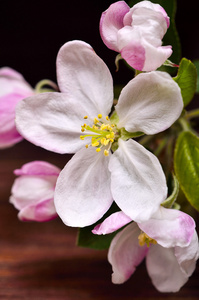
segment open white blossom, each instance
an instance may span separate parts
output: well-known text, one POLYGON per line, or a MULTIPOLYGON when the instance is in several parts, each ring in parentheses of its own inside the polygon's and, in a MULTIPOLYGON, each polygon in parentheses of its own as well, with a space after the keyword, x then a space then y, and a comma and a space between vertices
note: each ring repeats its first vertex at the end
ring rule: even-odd
POLYGON ((59 153, 76 153, 61 172, 58 178, 55 191, 55 205, 57 212, 65 224, 71 226, 84 227, 92 224, 99 220, 109 208, 114 200, 117 204, 129 217, 138 222, 145 221, 157 210, 161 202, 166 198, 167 192, 166 180, 160 164, 156 157, 137 142, 130 138, 135 133, 140 131, 146 134, 155 134, 168 128, 177 120, 181 113, 183 106, 180 88, 167 73, 155 71, 138 75, 127 84, 122 91, 115 109, 117 114, 113 117, 109 117, 113 103, 113 86, 111 74, 105 64, 87 43, 80 41, 71 41, 62 46, 57 57, 57 78, 60 92, 44 93, 22 100, 17 107, 16 122, 19 132, 29 141, 46 149, 59 153), (126 131, 129 139, 123 138, 126 131))

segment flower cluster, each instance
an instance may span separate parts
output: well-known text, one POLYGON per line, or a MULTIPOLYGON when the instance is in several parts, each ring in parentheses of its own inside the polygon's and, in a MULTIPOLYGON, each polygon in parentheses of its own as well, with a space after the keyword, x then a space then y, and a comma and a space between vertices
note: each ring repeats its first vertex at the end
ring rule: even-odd
MULTIPOLYGON (((48 221, 59 216, 66 225, 86 229, 93 225, 92 236, 108 234, 120 230, 110 242, 108 259, 113 269, 112 281, 117 284, 125 282, 134 272, 136 268, 145 257, 148 272, 155 287, 162 292, 176 292, 184 285, 193 272, 199 255, 199 246, 194 219, 182 210, 177 202, 180 186, 190 203, 199 210, 199 201, 194 199, 186 182, 184 172, 178 171, 181 157, 185 162, 183 149, 180 145, 190 139, 196 148, 199 143, 193 131, 187 132, 191 126, 185 116, 185 105, 189 100, 182 87, 181 76, 172 77, 168 72, 157 69, 167 62, 172 53, 172 46, 162 46, 162 40, 170 24, 170 20, 165 10, 158 4, 147 1, 142 1, 131 8, 123 1, 118 1, 110 6, 102 15, 100 21, 100 34, 106 46, 115 51, 131 66, 135 76, 122 89, 118 98, 114 100, 114 88, 112 76, 107 66, 88 43, 78 40, 66 42, 59 51, 56 59, 57 84, 51 84, 53 89, 47 91, 31 88, 20 74, 9 68, 1 68, 0 73, 0 112, 1 116, 0 141, 0 148, 9 147, 24 138, 35 145, 60 154, 67 153, 74 154, 62 170, 49 163, 41 161, 29 162, 14 172, 18 177, 13 184, 10 201, 19 211, 18 216, 20 220, 48 221), (171 163, 174 154, 174 167, 171 163), (172 190, 172 177, 174 185, 172 190), (114 206, 115 212, 111 213, 114 206)), ((194 75, 187 80, 186 91, 193 87, 194 75)), ((196 155, 191 153, 184 168, 188 168, 190 157, 196 155)), ((187 73, 183 73, 183 84, 187 73)), ((181 74, 185 70, 180 66, 181 74)), ((191 181, 199 180, 194 177, 191 181)))

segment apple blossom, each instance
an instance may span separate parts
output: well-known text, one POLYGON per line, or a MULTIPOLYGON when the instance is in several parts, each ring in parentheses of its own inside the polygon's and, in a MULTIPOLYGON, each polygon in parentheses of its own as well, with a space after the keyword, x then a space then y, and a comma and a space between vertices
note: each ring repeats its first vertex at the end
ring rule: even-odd
POLYGON ((127 63, 135 69, 143 71, 151 71, 156 69, 159 67, 171 56, 172 52, 171 46, 162 46, 162 39, 166 32, 170 22, 166 12, 159 4, 155 4, 149 1, 142 1, 136 4, 131 8, 123 1, 119 1, 110 5, 110 7, 103 13, 100 20, 100 33, 103 41, 107 47, 117 52, 121 53, 122 58, 127 61, 127 63))
MULTIPOLYGON (((143 259, 146 257, 146 266, 150 277, 155 287, 161 292, 177 292, 187 281, 194 271, 199 254, 198 236, 195 230, 195 222, 189 215, 177 210, 160 207, 158 211, 153 215, 151 219, 145 222, 137 224, 134 222, 127 226, 114 237, 111 243, 108 254, 108 259, 112 266, 113 271, 112 278, 112 282, 119 285, 129 279, 143 259)), ((102 224, 95 227, 92 233, 99 234, 105 234, 110 233, 116 230, 130 222, 129 216, 125 216, 123 212, 118 212, 109 216, 102 224)))
POLYGON ((0 69, 0 149, 6 148, 12 146, 16 143, 22 140, 23 138, 16 129, 15 122, 15 110, 16 104, 24 98, 30 96, 34 94, 34 92, 30 85, 26 82, 21 74, 10 68, 5 67, 0 69))
POLYGON ((54 204, 54 191, 57 178, 60 172, 60 169, 53 165, 44 161, 34 161, 23 165, 20 169, 15 169, 14 174, 20 176, 15 179, 11 192, 10 201, 19 211, 18 216, 20 220, 25 221, 37 221, 39 222, 48 221, 57 217, 57 215, 54 204))
POLYGON ((161 166, 156 156, 130 137, 136 136, 137 132, 142 132, 146 134, 155 134, 168 128, 177 120, 181 113, 183 105, 180 89, 168 73, 154 71, 140 74, 133 79, 123 88, 113 115, 109 117, 113 103, 113 85, 111 75, 106 65, 97 55, 89 45, 81 41, 71 41, 62 46, 57 57, 57 81, 61 92, 44 93, 24 99, 17 105, 16 120, 18 130, 27 140, 46 149, 59 153, 75 153, 61 172, 58 178, 55 191, 55 205, 57 212, 65 224, 71 226, 83 227, 94 223, 101 218, 111 205, 114 200, 117 204, 128 216, 137 221, 146 221, 157 210, 161 202, 166 198, 167 192, 166 180, 161 166))

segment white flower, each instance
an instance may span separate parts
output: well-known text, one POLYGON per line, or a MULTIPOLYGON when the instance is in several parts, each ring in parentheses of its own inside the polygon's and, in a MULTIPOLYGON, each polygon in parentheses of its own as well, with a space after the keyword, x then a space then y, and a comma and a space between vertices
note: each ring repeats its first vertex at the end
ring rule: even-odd
MULTIPOLYGON (((134 222, 127 226, 114 237, 111 243, 108 254, 108 259, 112 266, 113 271, 112 278, 112 283, 120 284, 129 279, 143 259, 146 257, 146 265, 148 273, 155 287, 161 292, 177 292, 183 286, 194 271, 199 254, 198 236, 195 230, 195 222, 189 215, 177 210, 160 207, 158 211, 153 215, 151 219, 145 222, 137 224, 134 222)), ((92 233, 99 234, 105 234, 110 233, 122 227, 131 221, 129 217, 125 216, 123 212, 118 212, 111 215, 101 224, 95 227, 92 233)))
POLYGON ((180 116, 183 106, 181 94, 179 87, 167 73, 161 72, 153 72, 139 75, 128 83, 121 93, 116 109, 118 118, 108 118, 113 102, 113 86, 111 74, 104 62, 100 59, 89 45, 81 41, 67 42, 60 50, 57 59, 57 75, 58 83, 61 93, 44 93, 22 100, 17 107, 16 125, 19 131, 25 138, 35 144, 59 153, 76 153, 59 174, 55 192, 55 204, 57 212, 65 224, 72 226, 83 227, 94 223, 104 215, 111 205, 114 199, 117 204, 125 213, 138 222, 146 220, 158 209, 160 203, 166 198, 167 192, 166 180, 159 161, 154 155, 132 139, 126 141, 121 138, 124 129, 132 133, 139 131, 148 134, 154 134, 166 129, 180 116), (118 149, 112 154, 111 147, 116 144, 120 145, 118 149))

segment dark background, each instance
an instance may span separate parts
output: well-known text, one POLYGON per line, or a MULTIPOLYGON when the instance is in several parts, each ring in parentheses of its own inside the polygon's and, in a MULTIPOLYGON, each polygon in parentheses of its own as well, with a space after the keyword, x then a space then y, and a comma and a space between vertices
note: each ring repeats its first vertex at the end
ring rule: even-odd
MULTIPOLYGON (((9 66, 22 73, 28 82, 33 86, 42 79, 47 78, 56 81, 56 74, 55 63, 58 50, 65 42, 76 39, 83 40, 90 43, 99 56, 104 60, 110 69, 113 75, 115 83, 126 83, 131 79, 132 75, 122 63, 120 73, 115 72, 114 60, 117 53, 108 49, 103 43, 99 34, 99 21, 101 13, 114 1, 108 0, 104 0, 58 1, 24 1, 0 0, 0 35, 1 39, 0 54, 0 67, 9 66)), ((177 5, 176 24, 179 34, 182 46, 182 56, 192 60, 199 58, 199 39, 198 30, 199 26, 198 9, 197 1, 192 0, 186 1, 178 0, 177 5)))

